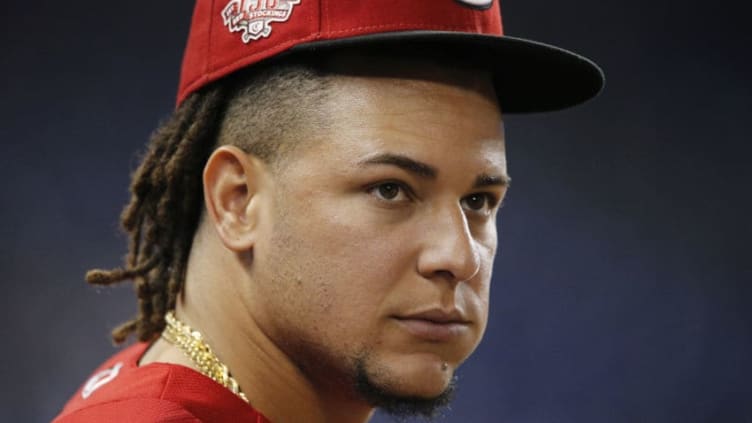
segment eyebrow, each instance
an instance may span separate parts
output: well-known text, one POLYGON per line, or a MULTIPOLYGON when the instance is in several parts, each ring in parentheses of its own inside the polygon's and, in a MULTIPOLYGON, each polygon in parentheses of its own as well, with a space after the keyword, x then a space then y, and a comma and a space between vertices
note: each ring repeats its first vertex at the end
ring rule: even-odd
POLYGON ((511 178, 507 175, 496 175, 480 174, 476 179, 474 184, 474 188, 479 188, 491 186, 497 186, 508 187, 511 183, 511 178))
POLYGON ((427 179, 436 179, 438 172, 436 168, 430 165, 415 160, 403 155, 388 153, 383 153, 362 161, 358 164, 361 166, 377 164, 388 165, 392 165, 400 168, 406 171, 427 179))
MULTIPOLYGON (((373 165, 393 165, 418 176, 428 179, 436 179, 439 171, 434 167, 428 164, 413 159, 404 155, 389 153, 382 153, 364 160, 358 163, 360 166, 373 165)), ((507 175, 491 175, 483 173, 477 176, 473 188, 479 188, 493 186, 501 186, 506 187, 510 185, 512 179, 507 175)))

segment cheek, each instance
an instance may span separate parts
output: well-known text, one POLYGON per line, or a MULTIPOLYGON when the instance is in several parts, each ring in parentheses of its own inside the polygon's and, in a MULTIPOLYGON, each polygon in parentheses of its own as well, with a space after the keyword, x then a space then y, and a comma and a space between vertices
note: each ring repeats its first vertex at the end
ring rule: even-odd
MULTIPOLYGON (((269 263, 272 269, 278 269, 279 285, 295 293, 285 293, 288 298, 287 304, 304 324, 310 324, 315 319, 318 331, 339 335, 362 336, 371 333, 384 313, 385 299, 394 286, 411 268, 407 241, 408 235, 398 231, 391 231, 376 222, 367 214, 343 201, 306 201, 305 208, 296 207, 293 212, 279 213, 286 218, 277 224, 274 231, 274 255, 278 257, 277 263, 269 263)), ((312 198, 327 198, 321 195, 312 198)))

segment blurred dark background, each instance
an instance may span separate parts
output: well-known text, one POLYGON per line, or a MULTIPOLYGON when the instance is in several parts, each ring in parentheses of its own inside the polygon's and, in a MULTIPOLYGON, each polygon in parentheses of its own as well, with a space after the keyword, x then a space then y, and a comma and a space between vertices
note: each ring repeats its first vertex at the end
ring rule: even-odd
MULTIPOLYGON (((752 110, 749 14, 741 2, 548 0, 505 0, 502 4, 507 34, 553 43, 585 54, 601 64, 609 78, 605 92, 593 102, 562 113, 507 117, 508 152, 514 184, 500 219, 501 245, 494 278, 491 319, 485 341, 461 370, 459 395, 443 422, 553 423, 612 422, 752 423, 752 263, 750 249, 752 202, 749 135, 752 110)), ((115 351, 108 339, 109 329, 136 311, 130 286, 98 290, 82 282, 86 269, 120 265, 127 241, 118 231, 118 214, 128 198, 127 185, 150 131, 172 110, 183 46, 192 9, 191 1, 113 2, 77 1, 2 2, 0 166, 0 280, 2 284, 2 364, 0 421, 48 422, 97 364, 115 351)))

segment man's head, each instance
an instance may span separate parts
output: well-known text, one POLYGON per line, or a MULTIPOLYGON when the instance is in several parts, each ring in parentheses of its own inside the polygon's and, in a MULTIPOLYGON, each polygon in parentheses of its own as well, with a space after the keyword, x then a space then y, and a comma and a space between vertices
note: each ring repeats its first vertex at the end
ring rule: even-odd
POLYGON ((318 387, 338 378, 368 389, 369 395, 422 398, 438 398, 450 385, 454 369, 477 347, 486 326, 491 269, 497 243, 495 217, 508 183, 500 112, 487 74, 475 70, 448 71, 426 61, 389 61, 371 62, 368 73, 352 60, 332 65, 338 69, 329 78, 315 117, 324 125, 296 134, 299 146, 272 167, 236 149, 220 148, 209 158, 203 177, 208 214, 203 221, 222 243, 207 243, 232 254, 214 270, 231 274, 226 291, 238 296, 263 332, 287 354, 318 387), (236 256, 236 266, 226 264, 236 256))
MULTIPOLYGON (((207 42, 231 42, 233 38, 204 31, 200 18, 217 5, 199 1, 185 63, 178 110, 155 134, 132 184, 133 199, 123 214, 123 225, 132 239, 127 268, 109 272, 91 271, 88 281, 107 284, 130 278, 136 280, 140 315, 114 331, 118 343, 134 331, 142 341, 154 340, 164 327, 164 313, 183 301, 195 301, 204 309, 240 317, 227 323, 248 319, 322 392, 344 389, 346 395, 397 411, 431 413, 451 393, 454 370, 471 354, 485 332, 493 257, 497 248, 496 215, 508 187, 501 109, 528 111, 565 107, 592 95, 598 70, 588 61, 565 52, 510 39, 469 34, 399 32, 411 42, 402 46, 390 33, 376 45, 367 33, 369 49, 354 46, 319 46, 241 70, 254 55, 227 63, 227 57, 197 56, 207 42), (548 58, 566 69, 583 71, 580 79, 548 96, 532 82, 547 85, 568 77, 544 70, 523 78, 521 72, 532 68, 512 60, 503 68, 471 53, 506 50, 509 58, 548 58), (441 40, 452 46, 453 61, 447 59, 441 40), (473 41, 476 50, 461 52, 457 47, 473 41)), ((469 9, 462 2, 450 2, 442 8, 459 8, 460 30, 501 32, 496 10, 469 9)), ((262 16, 239 11, 242 2, 229 2, 228 9, 237 16, 262 16)), ((429 21, 425 14, 414 11, 412 19, 429 21)), ((329 28, 329 37, 348 31, 329 28)))

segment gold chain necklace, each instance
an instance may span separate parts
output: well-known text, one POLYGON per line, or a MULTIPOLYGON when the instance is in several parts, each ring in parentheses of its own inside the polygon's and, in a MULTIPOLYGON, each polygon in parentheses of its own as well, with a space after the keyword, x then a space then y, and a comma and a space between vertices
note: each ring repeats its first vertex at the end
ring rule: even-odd
POLYGON ((193 329, 189 326, 177 319, 171 310, 165 314, 166 326, 162 333, 162 337, 167 341, 177 347, 197 366, 201 373, 228 389, 237 395, 247 403, 249 402, 246 396, 241 390, 237 382, 231 375, 226 365, 222 363, 203 339, 201 333, 193 329))

